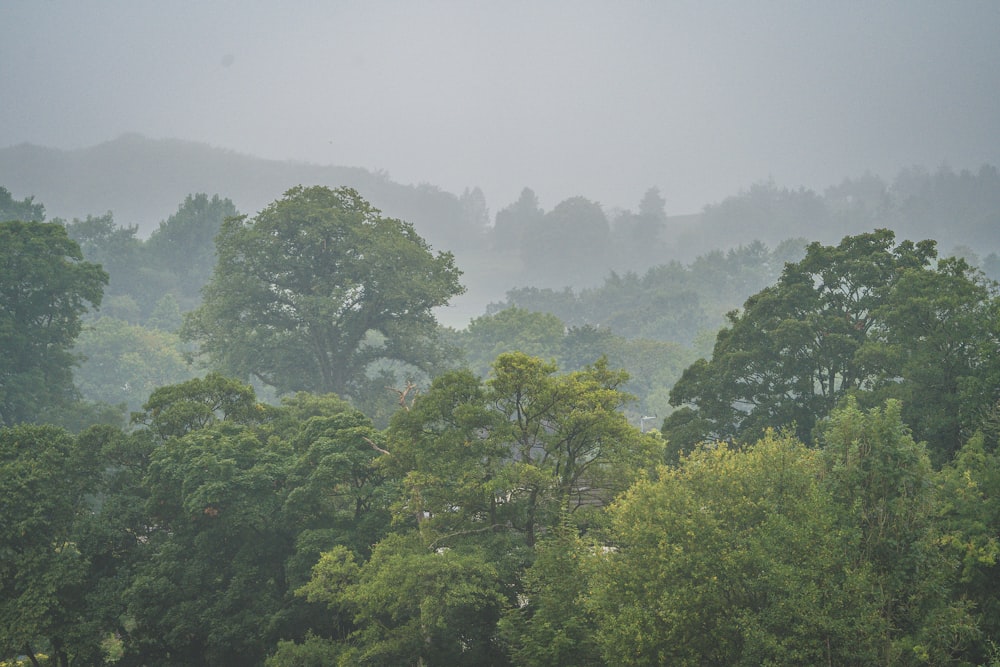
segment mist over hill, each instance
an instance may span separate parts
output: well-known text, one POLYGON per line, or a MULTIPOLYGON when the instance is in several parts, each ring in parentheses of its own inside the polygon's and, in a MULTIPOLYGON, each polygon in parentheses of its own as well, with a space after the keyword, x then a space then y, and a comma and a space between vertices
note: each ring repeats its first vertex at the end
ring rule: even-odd
POLYGON ((522 287, 586 289, 600 285, 612 273, 639 273, 673 260, 687 263, 704 254, 760 241, 772 249, 792 238, 834 243, 843 237, 882 227, 893 229, 899 239, 936 239, 943 254, 957 249, 975 260, 1000 251, 1000 174, 993 165, 964 169, 911 167, 902 169, 891 180, 869 173, 847 178, 820 191, 787 188, 772 181, 757 183, 718 202, 706 202, 700 214, 669 216, 655 187, 633 210, 610 209, 585 198, 587 192, 543 211, 528 186, 518 202, 488 202, 478 188, 455 194, 429 183, 410 185, 393 182, 387 174, 360 168, 263 159, 195 142, 154 139, 129 134, 85 149, 62 150, 25 144, 0 149, 0 183, 18 197, 32 196, 45 206, 47 217, 69 220, 112 211, 116 224, 138 226, 138 236, 145 237, 174 212, 187 195, 201 192, 230 199, 241 213, 253 215, 295 185, 351 186, 386 215, 410 222, 435 250, 453 251, 468 291, 440 313, 443 322, 460 327, 483 312, 488 303, 502 301, 509 290, 522 287))
MULTIPOLYGON (((412 187, 392 182, 386 175, 361 168, 264 159, 200 143, 171 139, 151 139, 133 132, 88 148, 65 151, 26 143, 0 149, 0 181, 13 192, 26 192, 45 204, 48 217, 68 219, 112 211, 120 224, 138 224, 140 235, 145 236, 173 211, 186 195, 196 192, 212 193, 231 199, 240 211, 252 215, 297 184, 333 184, 353 187, 390 215, 398 215, 391 210, 411 206, 414 199, 429 199, 454 200, 453 216, 457 211, 457 199, 429 186, 412 187)), ((418 217, 421 212, 418 208, 407 212, 418 217)))

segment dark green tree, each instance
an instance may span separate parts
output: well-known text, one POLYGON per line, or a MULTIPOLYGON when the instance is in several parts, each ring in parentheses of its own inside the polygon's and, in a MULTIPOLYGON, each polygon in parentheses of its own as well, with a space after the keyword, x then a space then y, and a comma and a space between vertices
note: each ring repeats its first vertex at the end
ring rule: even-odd
POLYGON ((277 617, 284 607, 287 591, 284 564, 292 551, 294 529, 281 514, 288 470, 294 458, 288 443, 271 440, 254 428, 224 420, 168 440, 153 450, 144 483, 148 490, 147 517, 154 530, 149 534, 145 557, 138 566, 125 596, 131 627, 126 643, 128 653, 135 654, 146 665, 258 665, 284 629, 277 617))
POLYGON ((995 287, 962 259, 949 258, 939 261, 936 271, 908 270, 894 283, 885 305, 874 313, 883 324, 859 355, 885 364, 885 379, 872 394, 876 399, 895 398, 903 402, 903 420, 913 429, 914 438, 927 444, 935 463, 939 465, 949 460, 980 426, 983 415, 1000 399, 1000 301, 995 287))
POLYGON ((325 638, 341 638, 353 628, 351 616, 327 613, 322 607, 292 593, 307 581, 320 554, 341 544, 363 559, 388 528, 390 499, 382 491, 382 477, 374 462, 380 437, 366 418, 337 397, 297 395, 279 407, 261 407, 249 386, 212 376, 156 391, 139 417, 153 446, 143 480, 146 531, 144 554, 123 594, 129 626, 123 630, 126 657, 135 664, 260 665, 281 639, 303 642, 309 632, 325 638))
MULTIPOLYGON (((81 527, 92 511, 89 496, 96 491, 97 457, 82 447, 64 430, 48 425, 21 425, 9 428, 0 428, 0 593, 0 658, 28 655, 34 662, 36 653, 45 652, 58 667, 66 667, 87 651, 80 646, 75 620, 83 612, 81 599, 88 571, 88 554, 84 553, 79 542, 81 527)), ((91 647, 98 639, 91 637, 91 647)))
POLYGON ((81 330, 81 317, 88 309, 99 307, 108 277, 100 266, 84 261, 78 244, 67 236, 65 228, 61 224, 13 221, 0 223, 0 424, 10 425, 42 418, 46 411, 64 406, 75 397, 72 381, 72 366, 78 361, 71 351, 74 342, 81 330))
POLYGON ((809 245, 805 258, 796 264, 787 264, 778 283, 750 297, 742 310, 728 314, 729 325, 718 333, 711 361, 700 359, 687 369, 671 392, 670 404, 696 407, 699 417, 713 426, 703 437, 752 440, 768 428, 795 424, 799 437, 809 442, 815 421, 831 412, 841 398, 853 391, 874 389, 889 378, 885 360, 863 353, 866 344, 894 325, 878 317, 889 302, 896 282, 908 271, 925 271, 936 250, 932 241, 894 243, 894 234, 887 229, 846 238, 838 246, 809 245))
POLYGON ((184 336, 199 342, 214 367, 240 378, 257 378, 283 392, 304 390, 349 396, 364 380, 366 371, 377 360, 394 360, 429 370, 434 364, 436 323, 432 310, 463 291, 450 253, 433 254, 409 223, 383 217, 351 188, 295 187, 250 220, 246 216, 226 219, 216 240, 218 263, 204 294, 204 303, 185 321, 184 336))

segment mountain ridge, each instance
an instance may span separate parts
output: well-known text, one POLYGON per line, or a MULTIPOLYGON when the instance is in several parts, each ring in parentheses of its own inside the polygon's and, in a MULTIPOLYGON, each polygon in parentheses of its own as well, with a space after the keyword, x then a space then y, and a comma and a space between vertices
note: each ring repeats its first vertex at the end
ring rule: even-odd
MULTIPOLYGON (((118 224, 138 226, 140 236, 146 236, 174 212, 187 195, 200 192, 231 199, 240 212, 252 215, 296 185, 352 186, 387 215, 402 217, 403 203, 427 194, 453 201, 449 218, 459 213, 458 197, 429 186, 412 186, 395 183, 385 175, 361 168, 262 158, 197 142, 178 139, 152 139, 138 133, 128 133, 90 147, 71 149, 52 148, 25 142, 0 149, 0 182, 17 197, 31 196, 45 205, 48 218, 73 219, 112 211, 118 224)), ((444 220, 445 226, 456 224, 455 220, 444 220)), ((432 231, 429 236, 442 237, 432 231)))

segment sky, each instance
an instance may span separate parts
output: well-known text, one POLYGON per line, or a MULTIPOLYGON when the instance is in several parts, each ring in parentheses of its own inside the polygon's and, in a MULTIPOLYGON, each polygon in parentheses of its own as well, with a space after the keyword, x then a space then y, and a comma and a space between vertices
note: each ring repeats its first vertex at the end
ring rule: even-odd
POLYGON ((382 170, 399 183, 429 183, 460 195, 465 187, 482 187, 492 213, 515 201, 523 187, 532 187, 546 210, 568 197, 582 195, 607 207, 634 210, 648 188, 659 187, 669 214, 690 213, 765 180, 783 187, 821 189, 870 171, 890 180, 902 168, 916 165, 962 169, 1000 162, 1000 2, 993 0, 787 2, 767 1, 696 2, 644 1, 369 1, 1 0, 0 5, 0 148, 26 142, 65 150, 92 146, 130 132, 200 142, 260 157, 382 170))

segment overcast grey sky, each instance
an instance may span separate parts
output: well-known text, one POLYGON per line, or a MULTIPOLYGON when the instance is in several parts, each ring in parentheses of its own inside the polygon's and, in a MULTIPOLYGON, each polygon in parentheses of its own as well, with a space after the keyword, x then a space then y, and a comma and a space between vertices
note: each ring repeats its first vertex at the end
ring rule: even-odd
POLYGON ((0 0, 0 147, 26 142, 61 148, 87 147, 129 132, 203 142, 263 157, 382 169, 400 183, 428 182, 459 194, 465 186, 482 186, 492 213, 513 201, 525 185, 534 189, 547 209, 569 196, 583 195, 610 207, 635 208, 645 189, 657 185, 666 198, 668 213, 687 213, 770 177, 780 186, 821 188, 870 170, 890 178, 903 166, 976 168, 983 163, 1000 164, 1000 1, 808 2, 498 2, 171 1, 0 0))

